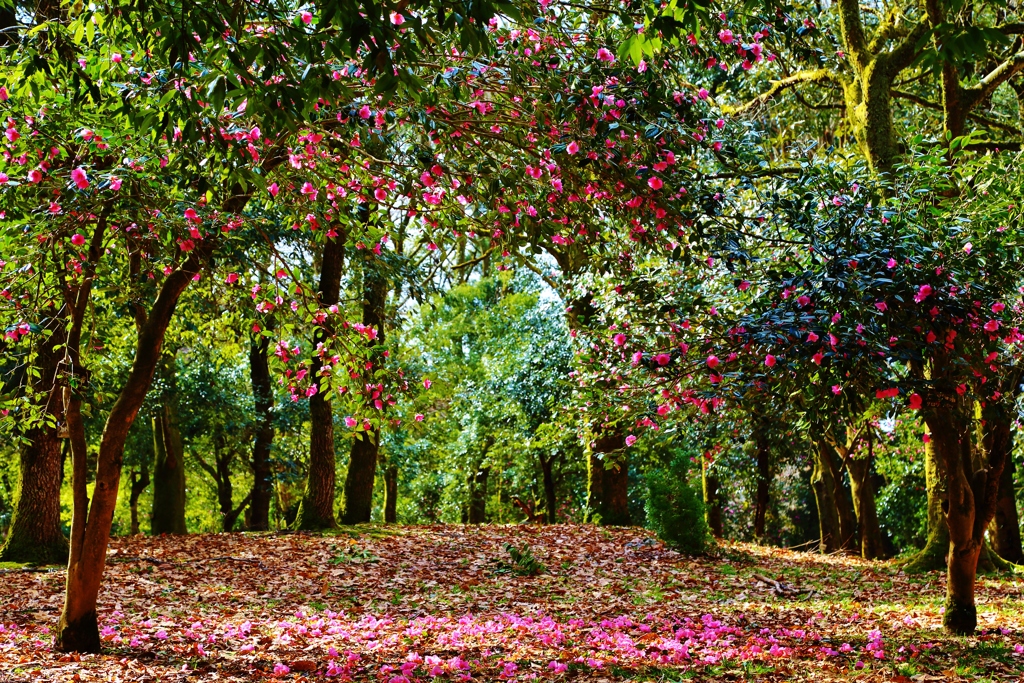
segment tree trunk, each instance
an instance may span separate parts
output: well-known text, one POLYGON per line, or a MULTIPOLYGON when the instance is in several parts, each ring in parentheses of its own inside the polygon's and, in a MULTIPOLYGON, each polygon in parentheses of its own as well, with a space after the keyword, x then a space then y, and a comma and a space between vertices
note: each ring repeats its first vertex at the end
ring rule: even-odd
POLYGON ((949 548, 949 534, 944 511, 948 495, 946 487, 946 467, 936 451, 936 443, 931 434, 927 434, 929 439, 924 448, 927 501, 928 534, 924 548, 908 560, 904 567, 904 571, 912 573, 946 569, 946 560, 949 548))
POLYGON ((822 438, 818 438, 816 444, 816 455, 811 480, 819 517, 820 541, 819 546, 820 552, 827 554, 836 553, 843 548, 842 541, 843 537, 840 521, 839 508, 836 498, 837 487, 829 461, 831 457, 831 446, 822 438))
MULTIPOLYGON (((343 525, 370 522, 372 510, 373 489, 379 451, 379 430, 373 429, 364 434, 362 439, 353 439, 349 465, 343 489, 342 520, 343 525)), ((363 271, 363 308, 362 321, 365 326, 376 330, 376 339, 371 342, 371 356, 373 365, 365 378, 365 385, 373 386, 372 370, 384 361, 382 353, 385 341, 385 312, 389 282, 379 273, 372 270, 374 263, 366 262, 363 271)), ((384 395, 366 396, 366 409, 371 410, 382 410, 384 395)), ((378 394, 383 389, 379 385, 374 393, 378 394)))
MULTIPOLYGON (((336 481, 336 466, 333 415, 330 386, 321 386, 317 392, 309 398, 311 425, 309 471, 295 522, 296 528, 302 530, 317 530, 336 527, 334 504, 336 481)), ((334 239, 327 238, 322 252, 320 281, 318 293, 320 307, 325 308, 338 303, 344 255, 344 242, 340 236, 334 239)), ((323 361, 331 356, 326 345, 333 331, 329 317, 314 336, 314 348, 318 349, 313 358, 311 376, 314 382, 319 381, 324 371, 330 372, 323 361)))
POLYGON ((719 477, 711 470, 712 464, 702 457, 702 484, 705 507, 705 518, 714 537, 719 539, 723 538, 722 500, 719 477))
POLYGON ((490 468, 488 465, 477 469, 475 473, 470 475, 470 498, 468 519, 468 523, 473 524, 482 524, 486 522, 487 487, 490 468))
POLYGON ((131 484, 129 502, 131 518, 131 535, 137 535, 141 533, 140 528, 138 510, 138 499, 150 483, 150 479, 148 469, 142 468, 141 475, 136 471, 132 471, 131 476, 131 484))
POLYGON ((763 541, 765 535, 766 519, 770 501, 771 467, 770 449, 766 441, 758 433, 756 446, 757 450, 756 455, 758 472, 757 479, 755 505, 754 533, 755 539, 759 542, 763 541))
POLYGON ((869 454, 868 458, 858 458, 850 457, 846 459, 847 468, 850 478, 854 509, 856 514, 861 556, 865 559, 879 559, 885 557, 885 552, 876 509, 874 483, 871 475, 872 458, 869 454))
MULTIPOLYGON (((125 440, 129 430, 150 388, 166 332, 178 300, 208 258, 213 244, 211 240, 194 250, 180 268, 164 278, 152 309, 139 326, 134 359, 127 379, 107 418, 100 444, 92 503, 87 498, 85 435, 80 413, 80 397, 73 391, 68 416, 72 445, 74 508, 64 606, 57 626, 54 646, 57 651, 100 652, 100 643, 96 607, 120 480, 125 440)), ((73 334, 69 336, 68 351, 77 367, 81 326, 89 291, 83 286, 77 293, 73 334)), ((98 261, 105 222, 101 216, 90 250, 89 272, 98 261)))
POLYGON ((553 469, 557 455, 553 455, 547 458, 539 454, 539 460, 542 472, 542 479, 545 499, 546 517, 546 523, 551 524, 556 523, 557 501, 557 497, 553 469))
POLYGON ((989 531, 993 550, 1003 559, 1016 564, 1024 564, 1024 559, 1014 485, 1015 465, 1012 456, 1013 438, 1009 420, 994 420, 989 423, 990 443, 989 448, 1003 448, 1005 462, 999 485, 999 490, 995 513, 989 531))
POLYGON ((270 457, 275 431, 273 421, 274 396, 268 361, 269 337, 258 337, 250 344, 250 377, 252 386, 257 423, 252 453, 252 466, 254 479, 252 496, 248 511, 247 526, 251 531, 268 531, 270 527, 270 506, 272 495, 272 476, 270 464, 270 457))
POLYGON ((625 436, 618 428, 613 428, 610 432, 600 435, 593 443, 588 459, 588 505, 590 521, 606 526, 629 526, 631 522, 628 504, 628 457, 625 451, 625 436))
POLYGON ((343 506, 341 523, 346 525, 364 523, 371 521, 373 488, 379 447, 379 430, 373 429, 364 433, 361 438, 353 439, 348 470, 343 489, 343 506))
POLYGON ((384 522, 387 524, 395 524, 397 520, 398 469, 393 463, 386 466, 384 475, 385 483, 384 522))
POLYGON ((153 480, 153 500, 151 518, 151 535, 187 533, 185 518, 185 477, 182 440, 179 428, 176 407, 169 401, 160 408, 158 413, 153 419, 155 458, 153 480))
POLYGON ((63 564, 68 558, 68 541, 62 530, 60 516, 60 492, 62 476, 61 445, 57 427, 46 425, 48 420, 66 425, 64 394, 58 378, 60 362, 63 352, 65 318, 52 317, 43 325, 51 333, 48 337, 38 334, 37 378, 31 380, 31 389, 44 408, 39 423, 32 426, 22 435, 25 440, 19 447, 20 467, 11 523, 6 541, 0 551, 0 561, 40 564, 63 564))

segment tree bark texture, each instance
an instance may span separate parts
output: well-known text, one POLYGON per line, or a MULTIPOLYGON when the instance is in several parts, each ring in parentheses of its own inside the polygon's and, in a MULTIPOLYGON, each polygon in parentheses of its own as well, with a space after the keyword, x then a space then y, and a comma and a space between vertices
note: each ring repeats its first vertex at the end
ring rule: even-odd
MULTIPOLYGON (((80 398, 73 392, 68 422, 72 441, 74 504, 70 553, 66 582, 64 606, 56 629, 55 649, 59 651, 99 652, 100 644, 96 607, 121 475, 125 440, 149 389, 159 360, 165 335, 179 298, 209 257, 214 244, 209 240, 192 252, 182 266, 163 279, 155 302, 139 325, 134 359, 127 378, 107 417, 100 443, 95 482, 91 504, 86 496, 86 440, 80 414, 80 398)), ((77 366, 81 327, 88 298, 88 290, 83 284, 75 299, 75 322, 67 346, 77 366)), ((105 223, 101 218, 90 247, 89 263, 84 270, 90 273, 99 258, 105 223)))
POLYGON ((1003 450, 1005 462, 1000 480, 995 513, 989 529, 992 548, 1003 559, 1016 564, 1024 564, 1024 558, 1014 484, 1015 466, 1012 456, 1013 442, 1011 423, 1007 420, 993 420, 989 425, 989 448, 999 448, 1003 450))
POLYGON ((769 445, 760 433, 755 434, 756 446, 757 479, 756 483, 755 504, 754 533, 755 539, 762 541, 765 535, 766 521, 770 500, 770 488, 772 476, 771 467, 771 453, 769 445))
MULTIPOLYGON (((370 522, 372 510, 373 490, 379 452, 379 430, 373 429, 364 434, 362 439, 353 439, 351 448, 349 465, 343 489, 342 523, 347 525, 370 522)), ((385 359, 381 351, 385 342, 385 321, 388 281, 381 273, 373 271, 373 262, 366 262, 363 271, 363 306, 362 321, 364 325, 376 330, 376 339, 371 342, 371 356, 374 369, 385 359)), ((375 402, 386 400, 383 395, 367 396, 366 406, 367 410, 379 409, 375 402)), ((373 385, 372 369, 365 379, 365 385, 373 385)), ((379 394, 382 388, 378 387, 375 393, 379 394)))
POLYGON ((477 468, 475 472, 471 474, 469 478, 470 490, 470 498, 468 520, 468 524, 482 524, 486 522, 487 489, 490 467, 488 466, 482 466, 477 468))
POLYGON ((819 550, 825 554, 835 553, 843 549, 843 536, 840 520, 839 508, 836 493, 842 493, 833 476, 833 470, 829 462, 832 456, 831 447, 822 437, 816 441, 816 454, 811 482, 818 511, 820 535, 819 550))
POLYGON ((387 525, 397 523, 398 467, 393 464, 387 464, 384 471, 385 492, 384 513, 384 521, 387 525))
POLYGON ((885 550, 877 513, 874 483, 872 476, 872 458, 859 458, 851 457, 846 460, 850 481, 854 508, 856 515, 861 556, 865 559, 879 559, 885 557, 885 550))
POLYGON ((540 453, 539 460, 542 472, 542 480, 544 492, 546 515, 546 522, 553 525, 556 521, 557 505, 557 493, 554 475, 554 465, 557 455, 552 455, 546 456, 540 453))
MULTIPOLYGON (((336 463, 334 437, 333 413, 329 388, 322 388, 309 398, 311 425, 309 471, 295 522, 296 528, 302 530, 317 530, 336 527, 334 508, 336 481, 336 463)), ((344 241, 339 237, 334 239, 327 239, 323 247, 318 295, 321 308, 339 303, 344 256, 344 241)), ((317 382, 325 369, 323 354, 329 353, 325 350, 314 355, 311 375, 317 382)), ((333 332, 328 321, 314 335, 315 348, 327 342, 333 332)))
POLYGON ((702 485, 706 520, 714 537, 719 539, 723 538, 722 498, 720 490, 720 480, 712 468, 712 464, 702 457, 702 485))
POLYGON ((615 427, 599 435, 593 444, 588 457, 588 506, 590 520, 605 526, 629 526, 631 521, 628 503, 628 460, 625 450, 625 435, 615 427))
POLYGON ((250 377, 254 398, 257 425, 252 450, 252 467, 254 479, 252 494, 247 517, 247 527, 253 531, 268 531, 270 527, 270 505, 272 497, 272 476, 270 459, 275 433, 273 418, 274 399, 268 359, 269 337, 260 337, 252 341, 249 354, 250 366, 250 377))
POLYGON ((179 424, 176 378, 176 362, 174 354, 165 354, 161 362, 162 370, 168 386, 163 402, 153 419, 154 451, 153 496, 151 518, 151 535, 187 533, 185 518, 186 489, 185 484, 184 449, 179 424))
MULTIPOLYGON (((11 523, 6 541, 0 551, 0 561, 40 564, 63 564, 68 560, 68 540, 63 533, 60 517, 60 490, 62 477, 61 444, 57 427, 48 425, 47 421, 66 424, 64 393, 59 376, 65 338, 66 318, 53 316, 43 324, 51 336, 36 335, 38 377, 31 381, 30 388, 42 413, 39 421, 22 434, 27 441, 19 446, 19 473, 11 523)), ((24 381, 30 381, 26 372, 24 381)))
POLYGON ((148 470, 143 468, 140 475, 138 471, 132 471, 131 476, 131 484, 129 502, 131 521, 131 527, 130 531, 131 535, 136 535, 140 534, 140 527, 138 509, 138 502, 141 495, 150 484, 151 482, 148 470))

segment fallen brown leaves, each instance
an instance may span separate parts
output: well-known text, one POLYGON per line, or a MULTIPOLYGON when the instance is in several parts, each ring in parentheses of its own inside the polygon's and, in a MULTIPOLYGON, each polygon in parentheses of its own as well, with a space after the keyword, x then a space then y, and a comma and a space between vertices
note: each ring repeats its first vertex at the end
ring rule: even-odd
POLYGON ((906 576, 895 565, 736 544, 724 545, 715 558, 689 559, 667 549, 642 530, 574 526, 435 526, 427 527, 363 527, 333 535, 220 535, 117 539, 112 543, 99 612, 106 652, 100 656, 63 656, 50 650, 50 637, 62 600, 63 572, 0 574, 0 681, 82 681, 247 680, 272 677, 288 680, 534 680, 871 681, 1024 680, 1024 617, 1020 577, 984 577, 978 585, 980 636, 952 639, 941 633, 942 575, 906 576), (528 548, 547 570, 532 577, 510 572, 506 543, 528 548))

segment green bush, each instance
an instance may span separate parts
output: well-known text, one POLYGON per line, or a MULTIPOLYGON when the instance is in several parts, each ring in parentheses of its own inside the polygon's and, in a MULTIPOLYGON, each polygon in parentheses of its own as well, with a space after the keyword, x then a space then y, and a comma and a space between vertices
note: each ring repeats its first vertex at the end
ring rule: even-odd
POLYGON ((696 487, 689 482, 688 471, 689 460, 684 456, 676 456, 668 467, 650 471, 646 477, 647 491, 645 507, 648 525, 666 544, 683 553, 694 555, 704 553, 711 544, 711 536, 705 517, 703 497, 696 487))

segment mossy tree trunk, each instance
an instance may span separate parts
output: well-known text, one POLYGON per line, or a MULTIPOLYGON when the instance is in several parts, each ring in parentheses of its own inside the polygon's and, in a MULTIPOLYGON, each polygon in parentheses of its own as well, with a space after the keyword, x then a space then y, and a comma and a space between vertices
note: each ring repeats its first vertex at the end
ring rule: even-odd
POLYGON ((538 457, 541 468, 546 511, 545 520, 547 524, 554 524, 556 520, 557 506, 557 492, 554 474, 554 464, 558 457, 558 453, 545 456, 542 452, 538 457))
MULTIPOLYGON (((318 530, 336 527, 334 508, 336 482, 336 463, 333 415, 330 386, 325 382, 309 400, 311 428, 310 433, 310 462, 306 481, 295 522, 295 527, 300 530, 318 530)), ((320 307, 324 309, 339 302, 341 281, 344 259, 344 239, 340 236, 334 238, 327 238, 322 250, 318 296, 320 307)), ((310 376, 318 382, 324 371, 330 372, 330 366, 324 362, 330 358, 330 350, 326 345, 332 333, 331 317, 329 315, 314 334, 314 346, 317 350, 313 356, 310 376)))
MULTIPOLYGON (((187 533, 185 517, 186 491, 183 446, 177 411, 176 398, 168 396, 152 420, 153 428, 155 457, 153 479, 153 496, 151 516, 151 535, 187 533)), ((172 356, 170 363, 174 362, 172 356)))
POLYGON ((468 524, 482 524, 486 522, 486 513, 487 491, 490 468, 489 466, 480 466, 469 476, 470 492, 468 519, 468 524))
POLYGON ((720 539, 724 536, 722 512, 722 497, 720 489, 720 481, 713 467, 713 463, 709 463, 706 458, 702 458, 702 488, 705 507, 705 518, 714 537, 720 539))
POLYGON ((588 497, 587 504, 590 520, 605 526, 628 526, 631 522, 628 504, 628 457, 625 450, 625 436, 618 427, 612 427, 598 436, 592 444, 588 456, 588 497))
POLYGON ((819 520, 820 537, 819 550, 826 555, 843 550, 843 531, 840 524, 840 516, 836 493, 838 489, 829 460, 831 456, 831 446, 820 437, 816 442, 814 466, 811 481, 817 507, 819 520))
POLYGON ((925 546, 905 563, 904 570, 911 573, 946 569, 946 558, 949 548, 949 535, 944 512, 947 498, 946 487, 946 472, 944 463, 937 453, 935 441, 930 433, 926 432, 925 436, 928 440, 924 448, 928 531, 925 546))

